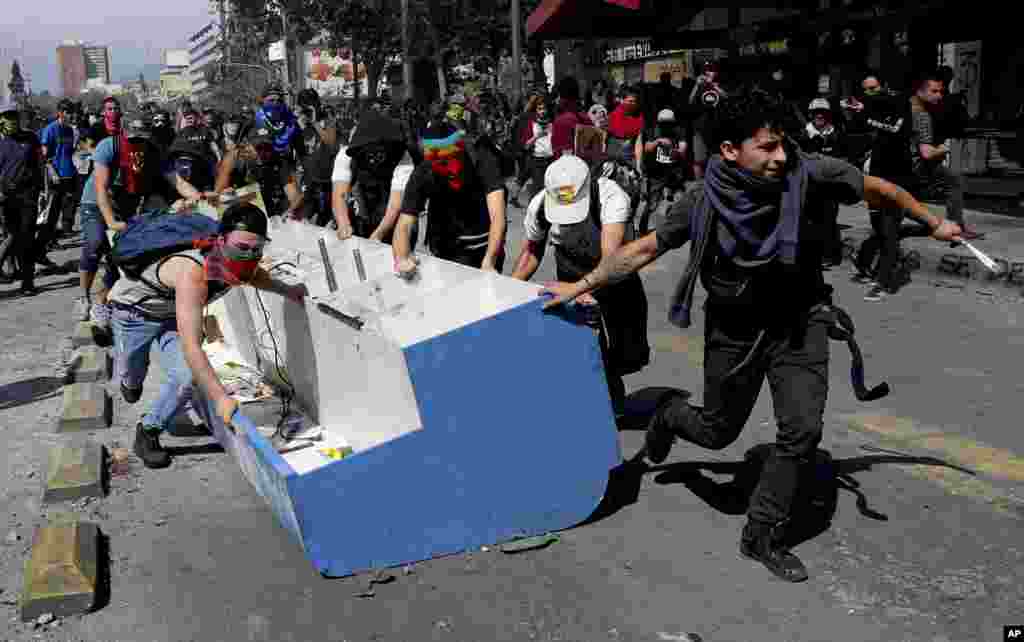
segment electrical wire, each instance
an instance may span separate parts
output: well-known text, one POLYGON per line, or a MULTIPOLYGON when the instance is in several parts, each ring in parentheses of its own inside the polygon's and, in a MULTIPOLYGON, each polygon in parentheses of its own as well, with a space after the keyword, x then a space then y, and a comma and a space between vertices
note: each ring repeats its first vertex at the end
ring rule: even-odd
POLYGON ((254 289, 259 306, 264 317, 268 332, 271 338, 274 352, 274 363, 277 376, 287 387, 286 393, 281 396, 281 416, 275 429, 272 439, 281 436, 281 430, 287 417, 290 413, 291 403, 295 395, 295 390, 294 386, 284 373, 280 361, 280 353, 277 341, 272 329, 272 324, 270 316, 262 300, 262 298, 258 289, 254 289))

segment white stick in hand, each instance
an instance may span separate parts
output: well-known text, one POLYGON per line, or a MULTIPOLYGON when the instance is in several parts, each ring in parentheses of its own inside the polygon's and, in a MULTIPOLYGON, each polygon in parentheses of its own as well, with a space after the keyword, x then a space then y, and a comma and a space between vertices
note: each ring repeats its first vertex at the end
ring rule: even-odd
POLYGON ((995 262, 992 258, 987 255, 967 241, 961 241, 963 244, 988 270, 994 274, 1000 274, 1002 270, 999 264, 995 262))

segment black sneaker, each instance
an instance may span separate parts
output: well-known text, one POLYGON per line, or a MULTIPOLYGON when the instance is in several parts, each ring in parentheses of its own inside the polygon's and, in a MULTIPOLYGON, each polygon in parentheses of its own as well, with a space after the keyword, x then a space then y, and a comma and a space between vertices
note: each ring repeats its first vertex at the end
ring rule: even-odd
POLYGON ((170 454, 161 446, 159 439, 159 430, 147 430, 140 421, 137 425, 135 439, 133 448, 135 455, 139 457, 147 468, 166 468, 171 462, 170 454))
POLYGON ((888 295, 886 289, 881 286, 876 284, 869 291, 864 297, 864 301, 875 302, 882 302, 888 295))
POLYGON ((778 544, 774 534, 774 527, 770 524, 748 521, 743 530, 741 541, 740 551, 743 556, 762 563, 768 570, 781 579, 793 583, 802 582, 808 580, 808 573, 802 561, 788 549, 778 544))
POLYGON ((41 290, 33 285, 26 286, 22 286, 19 290, 19 295, 23 297, 30 297, 35 296, 41 293, 41 290))
POLYGON ((143 386, 139 386, 138 388, 132 388, 126 385, 123 380, 120 383, 120 388, 123 399, 129 404, 133 404, 137 402, 141 396, 143 391, 143 386))
POLYGON ((656 409, 650 420, 645 437, 645 456, 652 463, 659 464, 665 461, 675 441, 675 436, 662 419, 661 414, 664 408, 679 396, 677 393, 671 392, 666 394, 658 404, 656 409))

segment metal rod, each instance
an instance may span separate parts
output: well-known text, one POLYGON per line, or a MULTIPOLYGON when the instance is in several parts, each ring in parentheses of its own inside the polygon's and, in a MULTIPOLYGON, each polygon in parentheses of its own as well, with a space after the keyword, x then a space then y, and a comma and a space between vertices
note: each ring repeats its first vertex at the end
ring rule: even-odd
POLYGON ((360 319, 345 314, 322 302, 318 302, 318 307, 322 312, 342 322, 356 330, 361 330, 365 323, 360 319))
POLYGON ((362 259, 361 254, 359 249, 353 249, 353 255, 357 271, 358 276, 361 282, 367 281, 365 269, 362 259))
POLYGON ((337 291, 338 287, 333 267, 330 261, 326 244, 323 238, 319 238, 318 243, 322 260, 324 266, 329 292, 333 293, 337 291))

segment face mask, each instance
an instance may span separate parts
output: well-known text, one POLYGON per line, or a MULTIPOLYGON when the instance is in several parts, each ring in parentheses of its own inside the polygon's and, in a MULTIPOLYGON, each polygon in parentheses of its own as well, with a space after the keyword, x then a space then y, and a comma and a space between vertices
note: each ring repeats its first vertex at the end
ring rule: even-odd
POLYGON ((232 140, 236 140, 240 130, 240 125, 236 123, 229 123, 224 126, 224 134, 227 139, 232 140))
POLYGON ((104 111, 103 118, 105 126, 109 132, 115 132, 120 130, 121 113, 118 111, 104 111))
POLYGON ((204 269, 207 280, 214 281, 219 281, 230 286, 236 286, 244 284, 250 281, 259 265, 262 255, 263 244, 250 248, 242 248, 225 242, 224 238, 220 238, 215 241, 204 262, 204 269))
POLYGON ((267 118, 268 123, 275 128, 283 127, 286 115, 286 106, 278 102, 266 101, 263 106, 263 110, 267 118))
POLYGON ((167 121, 161 118, 155 118, 153 121, 153 128, 158 129, 166 127, 169 123, 167 121))
POLYGON ((464 177, 465 165, 464 157, 465 151, 465 145, 462 132, 457 132, 444 139, 427 139, 423 140, 424 154, 424 160, 430 163, 434 174, 447 180, 449 186, 456 191, 460 191, 464 185, 465 181, 464 177))

